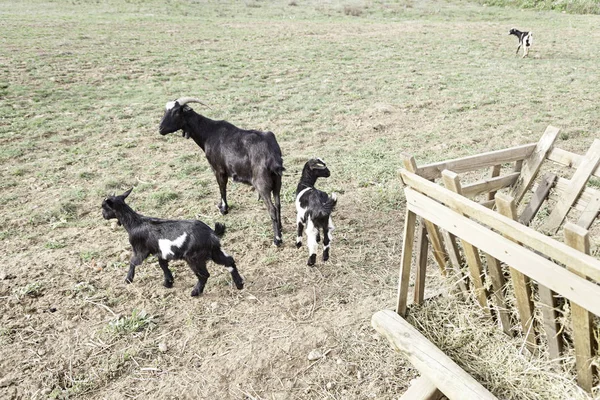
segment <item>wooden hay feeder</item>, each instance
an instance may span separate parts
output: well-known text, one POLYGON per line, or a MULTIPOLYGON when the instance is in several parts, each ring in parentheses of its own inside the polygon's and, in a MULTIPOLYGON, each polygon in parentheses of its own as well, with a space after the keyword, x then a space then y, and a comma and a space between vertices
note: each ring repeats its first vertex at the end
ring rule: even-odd
POLYGON ((443 358, 433 344, 427 349, 415 352, 406 339, 416 337, 402 318, 406 314, 414 243, 416 238, 414 304, 420 304, 424 301, 425 275, 429 245, 443 275, 452 281, 454 290, 468 297, 473 295, 484 312, 494 319, 507 334, 513 335, 506 295, 514 295, 521 335, 530 352, 541 351, 536 332, 545 334, 549 359, 559 359, 563 350, 564 332, 557 317, 557 305, 568 301, 571 309, 571 339, 575 349, 577 380, 581 387, 590 392, 593 385, 594 373, 590 361, 596 353, 597 344, 592 334, 593 315, 600 316, 600 260, 591 256, 588 230, 596 220, 600 209, 600 191, 588 180, 600 178, 600 140, 596 139, 584 156, 554 147, 559 130, 549 125, 539 142, 458 159, 417 166, 413 157, 406 156, 400 173, 405 186, 406 212, 398 294, 397 313, 381 311, 373 316, 373 325, 421 371, 423 377, 402 397, 408 399, 432 399, 441 396, 437 388, 450 399, 485 398, 481 387, 466 378, 443 358), (535 323, 532 291, 538 292, 543 321, 539 324, 535 323), (469 184, 463 183, 466 179, 488 168, 492 171, 489 177, 469 184), (558 166, 575 169, 569 180, 554 173, 558 166), (536 230, 528 227, 546 201, 547 217, 537 216, 536 230), (562 225, 564 241, 548 236, 557 234, 562 225), (550 167, 551 171, 537 177, 543 166, 550 167), (508 293, 507 280, 512 280, 512 291, 508 293), (568 222, 563 225, 567 216, 576 223, 568 222), (462 388, 455 388, 457 382, 464 384, 462 388))

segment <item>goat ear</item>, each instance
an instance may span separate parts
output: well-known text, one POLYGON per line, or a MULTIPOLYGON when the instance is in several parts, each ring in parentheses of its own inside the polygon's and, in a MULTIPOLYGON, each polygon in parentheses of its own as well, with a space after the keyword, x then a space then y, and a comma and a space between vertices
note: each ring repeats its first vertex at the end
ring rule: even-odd
POLYGON ((128 197, 128 195, 132 192, 133 188, 133 187, 127 191, 120 196, 123 200, 128 197))

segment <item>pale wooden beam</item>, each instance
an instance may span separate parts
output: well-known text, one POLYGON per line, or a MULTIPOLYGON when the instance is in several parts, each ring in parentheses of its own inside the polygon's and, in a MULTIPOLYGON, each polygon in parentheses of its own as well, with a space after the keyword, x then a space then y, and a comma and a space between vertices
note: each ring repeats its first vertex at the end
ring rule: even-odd
MULTIPOLYGON (((462 192, 463 196, 470 197, 474 197, 481 194, 486 193, 495 193, 496 191, 509 186, 513 184, 518 178, 520 174, 519 172, 515 172, 504 176, 489 178, 472 183, 473 184, 466 185, 462 188, 462 192)), ((494 198, 490 199, 487 200, 491 200, 494 198)))
POLYGON ((543 177, 540 183, 534 193, 532 198, 521 214, 518 221, 525 225, 529 225, 537 213, 539 209, 547 197, 555 181, 557 176, 552 173, 546 173, 543 177))
POLYGON ((396 312, 405 317, 407 308, 408 290, 410 278, 410 274, 414 241, 414 237, 416 220, 416 215, 407 209, 406 213, 404 229, 403 243, 399 278, 398 295, 396 312))
MULTIPOLYGON (((583 160, 583 156, 555 147, 551 149, 551 150, 547 156, 547 159, 572 168, 578 168, 583 160)), ((593 176, 600 177, 600 164, 592 173, 593 176)))
MULTIPOLYGON (((499 164, 493 166, 490 173, 490 178, 494 178, 499 176, 501 171, 501 165, 499 164)), ((496 192, 494 191, 487 193, 487 200, 493 200, 496 192)), ((516 172, 520 172, 518 171, 513 171, 516 172)))
POLYGON ((521 175, 513 187, 513 189, 510 194, 514 199, 516 203, 520 202, 522 198, 533 182, 547 153, 553 145, 560 129, 550 126, 548 126, 546 130, 535 147, 535 149, 524 161, 522 166, 521 175))
POLYGON ((583 210, 579 220, 578 219, 577 225, 585 229, 589 229, 596 217, 600 211, 600 192, 594 197, 592 198, 584 210, 583 210))
MULTIPOLYGON (((594 381, 593 370, 591 361, 595 354, 593 328, 593 316, 584 308, 571 301, 571 309, 573 329, 573 339, 574 343, 576 360, 577 380, 579 385, 588 392, 592 391, 594 381)), ((589 254, 590 250, 589 234, 587 230, 571 223, 567 223, 564 228, 565 242, 568 245, 584 253, 589 254)))
MULTIPOLYGON (((483 273, 480 256, 477 248, 465 240, 463 238, 462 243, 465 256, 472 280, 476 299, 477 299, 480 305, 486 312, 491 313, 487 303, 487 294, 484 286, 482 277, 483 273)), ((462 196, 462 190, 459 178, 457 174, 451 171, 446 170, 442 172, 442 178, 446 188, 462 196)))
POLYGON ((444 353, 406 321, 391 310, 383 310, 376 313, 372 316, 371 323, 378 333, 385 337, 391 345, 412 363, 419 371, 424 376, 447 397, 452 400, 496 400, 496 398, 470 375, 466 372, 444 353))
POLYGON ((441 172, 446 169, 458 173, 465 172, 488 167, 504 163, 509 163, 527 158, 532 153, 536 146, 536 143, 532 143, 511 148, 494 151, 471 156, 444 161, 425 165, 418 168, 418 174, 427 179, 435 179, 441 177, 441 172))
POLYGON ((428 243, 426 231, 422 218, 419 217, 420 223, 417 231, 416 268, 415 282, 414 289, 414 303, 419 305, 423 303, 424 299, 425 284, 427 265, 428 243))
MULTIPOLYGON (((533 326, 534 318, 534 305, 532 299, 531 287, 529 278, 525 275, 509 265, 509 271, 513 285, 516 300, 516 304, 522 330, 527 348, 532 354, 536 349, 536 338, 533 326)), ((513 198, 507 195, 501 193, 497 193, 495 199, 498 212, 502 215, 514 220, 517 214, 515 202, 513 198)))
POLYGON ((421 376, 413 382, 406 392, 401 396, 399 400, 440 400, 444 396, 442 392, 425 376, 421 376))
POLYGON ((586 184, 591 174, 600 163, 600 140, 596 139, 589 148, 584 158, 571 179, 571 184, 569 188, 564 194, 554 208, 551 214, 545 221, 543 225, 540 229, 545 232, 552 234, 556 233, 565 217, 586 184))

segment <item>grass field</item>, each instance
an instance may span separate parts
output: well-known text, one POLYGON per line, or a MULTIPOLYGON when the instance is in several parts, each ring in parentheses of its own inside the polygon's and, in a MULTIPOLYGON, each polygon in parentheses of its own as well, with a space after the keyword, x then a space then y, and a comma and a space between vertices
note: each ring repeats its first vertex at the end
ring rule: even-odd
POLYGON ((397 399, 417 373, 378 338, 369 324, 373 312, 394 306, 405 202, 397 174, 403 152, 414 154, 419 163, 461 156, 536 141, 549 123, 561 128, 560 147, 583 154, 600 132, 600 90, 600 17, 497 8, 456 1, 347 1, 53 0, 0 1, 0 307, 0 398, 49 398, 374 399, 397 399), (284 247, 271 247, 271 225, 265 209, 248 186, 230 183, 228 216, 217 214, 218 186, 200 148, 176 134, 160 137, 157 127, 166 102, 181 96, 199 97, 211 108, 193 107, 210 119, 226 119, 240 127, 274 131, 281 146, 286 170, 283 192, 284 247), (237 292, 227 271, 214 266, 203 297, 189 297, 195 279, 185 263, 174 263, 175 286, 165 290, 156 258, 149 258, 138 270, 134 284, 124 284, 130 251, 125 231, 100 218, 102 197, 134 187, 129 203, 143 215, 226 223, 228 231, 222 245, 234 258, 248 285, 237 292), (313 155, 324 158, 333 174, 317 186, 339 194, 331 261, 306 268, 307 251, 295 249, 295 189, 303 163, 313 155), (528 59, 516 57, 517 38, 506 35, 512 27, 536 32, 528 59), (328 355, 316 362, 308 361, 307 356, 315 348, 328 355))

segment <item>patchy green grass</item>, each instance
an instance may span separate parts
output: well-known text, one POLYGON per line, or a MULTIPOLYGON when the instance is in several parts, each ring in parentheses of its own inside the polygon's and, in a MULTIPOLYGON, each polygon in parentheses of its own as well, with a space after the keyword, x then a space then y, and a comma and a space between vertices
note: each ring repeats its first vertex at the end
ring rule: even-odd
POLYGON ((0 48, 0 207, 2 250, 0 254, 0 301, 8 300, 0 321, 1 338, 0 371, 17 375, 19 384, 0 389, 0 397, 144 397, 166 397, 179 392, 200 398, 394 399, 404 391, 416 372, 375 337, 369 323, 372 312, 394 305, 405 201, 397 175, 405 152, 414 155, 419 163, 457 157, 536 141, 549 123, 561 128, 560 147, 582 154, 598 136, 600 103, 599 81, 600 25, 596 16, 494 7, 458 1, 308 0, 242 1, 172 0, 166 1, 0 0, 3 35, 0 48), (225 119, 241 127, 274 131, 284 153, 283 203, 284 247, 272 249, 270 220, 250 187, 229 183, 230 214, 221 217, 215 206, 220 191, 199 146, 177 133, 161 137, 156 130, 166 102, 181 96, 199 96, 209 107, 193 107, 212 119, 225 119), (164 289, 158 260, 150 258, 137 268, 134 284, 124 284, 130 247, 125 230, 100 216, 103 197, 134 187, 128 203, 143 215, 226 223, 227 233, 221 242, 247 281, 244 291, 234 290, 228 271, 211 263, 206 292, 199 298, 189 297, 197 278, 185 263, 171 262, 176 277, 173 289, 164 289), (324 158, 333 174, 317 186, 338 193, 331 261, 306 268, 307 250, 295 248, 295 190, 304 162, 312 156, 324 158), (534 31, 536 38, 528 59, 515 56, 516 38, 506 35, 512 26, 534 31), (305 356, 314 348, 333 351, 312 366, 305 356), (105 325, 114 330, 109 343, 103 335, 105 325), (170 349, 164 353, 156 346, 164 341, 170 349))

